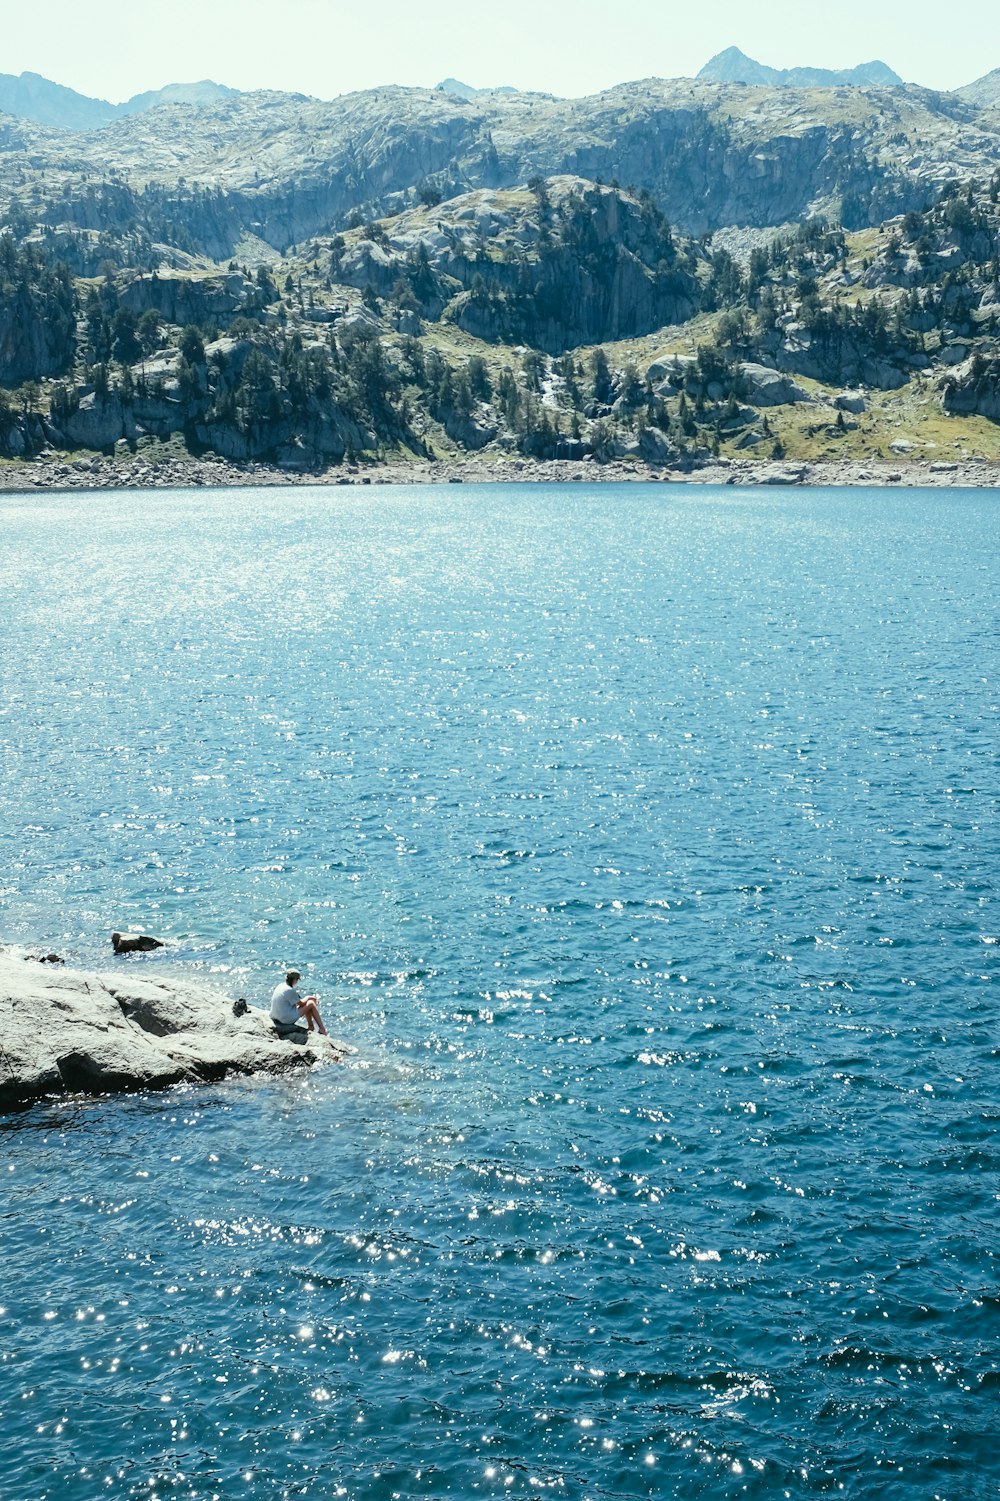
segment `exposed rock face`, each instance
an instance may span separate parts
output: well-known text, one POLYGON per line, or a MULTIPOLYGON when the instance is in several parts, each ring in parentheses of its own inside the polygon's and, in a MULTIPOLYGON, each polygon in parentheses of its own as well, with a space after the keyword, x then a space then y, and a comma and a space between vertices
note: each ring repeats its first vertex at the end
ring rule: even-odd
MULTIPOLYGON (((629 194, 563 177, 548 184, 553 196, 542 206, 534 229, 535 259, 526 284, 525 268, 489 256, 461 262, 461 278, 470 288, 446 314, 468 333, 491 342, 526 343, 554 354, 581 345, 635 337, 659 327, 687 320, 697 307, 698 287, 689 269, 679 265, 670 233, 629 194)), ((522 212, 519 238, 522 246, 529 231, 522 212)))
POLYGON ((214 1081, 231 1074, 280 1073, 316 1063, 341 1061, 347 1050, 314 1032, 297 1038, 278 1037, 266 1013, 253 1009, 237 1019, 229 999, 191 985, 143 976, 128 966, 116 974, 90 975, 31 964, 10 955, 0 955, 0 1109, 14 1108, 48 1096, 77 1092, 102 1093, 165 1087, 179 1082, 214 1081))
POLYGON ((66 416, 61 425, 61 431, 67 442, 74 446, 103 450, 110 448, 121 438, 134 437, 135 427, 132 412, 125 407, 117 395, 104 396, 92 393, 82 398, 76 410, 66 416))
POLYGON ((0 272, 0 380, 14 383, 26 379, 59 374, 66 368, 71 355, 74 329, 71 301, 64 296, 57 303, 52 293, 54 279, 49 275, 34 283, 24 276, 10 282, 0 272))
POLYGON ((465 100, 471 100, 482 94, 493 92, 509 94, 519 92, 511 86, 499 86, 494 89, 476 88, 450 76, 436 86, 436 91, 446 93, 465 100))
POLYGON ((873 349, 866 339, 852 330, 838 329, 828 336, 820 337, 793 323, 785 329, 782 342, 769 351, 778 369, 821 381, 836 382, 846 381, 856 385, 871 386, 885 390, 895 390, 905 385, 913 369, 924 366, 925 358, 913 356, 905 349, 873 349))
POLYGON ((248 279, 236 272, 221 276, 183 276, 158 274, 139 276, 120 292, 120 305, 138 314, 153 310, 170 323, 180 325, 197 324, 228 319, 246 307, 253 295, 253 288, 248 279))
POLYGON ((975 356, 957 367, 943 379, 943 402, 946 412, 963 415, 976 414, 995 422, 1000 422, 1000 358, 986 359, 981 356, 975 356))

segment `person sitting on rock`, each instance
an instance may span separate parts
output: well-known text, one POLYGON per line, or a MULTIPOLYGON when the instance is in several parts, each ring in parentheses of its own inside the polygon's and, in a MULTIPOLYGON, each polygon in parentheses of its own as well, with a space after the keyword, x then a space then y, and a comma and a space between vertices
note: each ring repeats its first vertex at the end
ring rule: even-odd
POLYGON ((305 1018, 309 1032, 314 1031, 314 1023, 321 1035, 328 1035, 318 1008, 318 995, 301 998, 295 988, 301 977, 299 972, 293 969, 287 972, 286 981, 275 988, 271 997, 270 1014, 273 1022, 280 1028, 296 1027, 299 1018, 305 1018))

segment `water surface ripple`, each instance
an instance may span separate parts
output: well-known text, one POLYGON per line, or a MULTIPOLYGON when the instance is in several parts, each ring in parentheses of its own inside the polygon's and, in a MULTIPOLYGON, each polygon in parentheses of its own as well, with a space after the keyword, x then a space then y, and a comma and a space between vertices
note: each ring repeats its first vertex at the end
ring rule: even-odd
POLYGON ((0 1299, 0 1493, 4 1500, 374 1498, 880 1497, 986 1501, 998 1492, 997 1058, 998 682, 996 493, 728 492, 649 485, 30 496, 0 500, 0 939, 105 964, 108 931, 137 923, 173 940, 168 953, 123 962, 197 977, 262 1004, 283 967, 296 962, 357 1054, 349 1067, 298 1079, 42 1106, 0 1124, 4 1273, 0 1299))

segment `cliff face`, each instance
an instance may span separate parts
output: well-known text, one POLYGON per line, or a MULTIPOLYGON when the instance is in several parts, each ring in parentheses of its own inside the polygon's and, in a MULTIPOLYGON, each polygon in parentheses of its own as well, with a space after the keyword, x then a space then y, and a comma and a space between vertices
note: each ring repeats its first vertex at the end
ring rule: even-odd
POLYGON ((9 236, 0 241, 0 382, 15 382, 59 374, 66 370, 72 358, 75 336, 75 296, 68 272, 53 270, 41 256, 30 250, 18 250, 9 236))
POLYGON ((199 324, 215 321, 225 322, 247 307, 254 297, 253 284, 239 272, 222 275, 200 275, 194 276, 150 274, 141 276, 131 281, 122 290, 118 303, 139 315, 152 310, 167 322, 178 325, 199 324))
POLYGON ((14 383, 59 374, 67 367, 65 330, 55 330, 46 318, 44 306, 38 304, 29 291, 22 289, 13 296, 0 298, 0 380, 14 383))

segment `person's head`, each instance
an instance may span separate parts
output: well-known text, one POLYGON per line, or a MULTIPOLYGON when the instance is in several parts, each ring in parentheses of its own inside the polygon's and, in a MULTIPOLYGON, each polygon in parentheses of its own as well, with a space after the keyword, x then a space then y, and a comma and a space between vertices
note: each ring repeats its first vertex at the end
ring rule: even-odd
POLYGON ((293 987, 297 984, 301 977, 299 972, 291 968, 286 975, 286 983, 291 987, 293 987))

